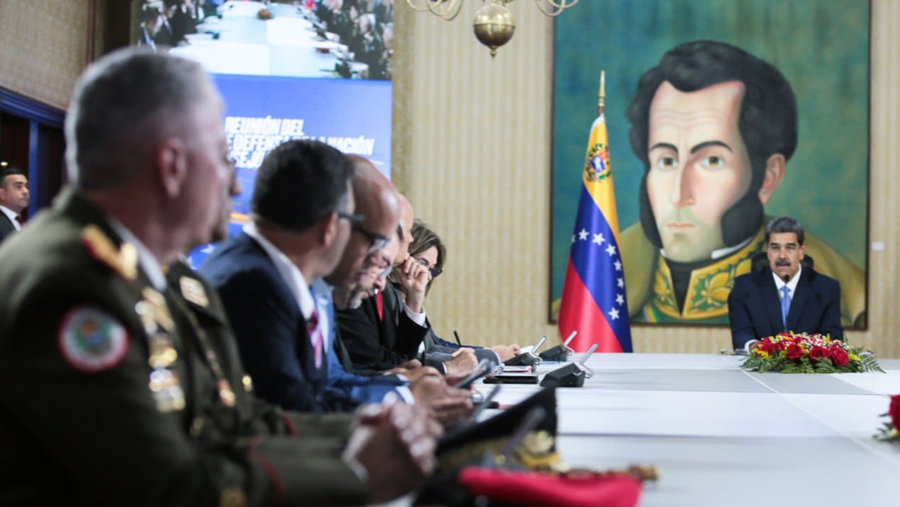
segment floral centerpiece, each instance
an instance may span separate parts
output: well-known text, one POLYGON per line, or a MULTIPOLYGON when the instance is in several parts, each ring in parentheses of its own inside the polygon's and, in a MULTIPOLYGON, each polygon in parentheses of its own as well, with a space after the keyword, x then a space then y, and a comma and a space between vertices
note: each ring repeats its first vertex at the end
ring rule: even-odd
POLYGON ((258 19, 263 20, 269 20, 273 18, 273 14, 272 11, 266 8, 263 8, 258 11, 257 15, 258 19))
POLYGON ((878 440, 892 442, 900 444, 900 395, 891 396, 891 400, 888 413, 882 415, 891 419, 884 423, 882 428, 879 433, 874 436, 878 440))
POLYGON ((761 372, 802 373, 833 373, 883 371, 870 353, 863 353, 862 347, 853 347, 842 341, 818 334, 813 334, 785 332, 778 335, 765 338, 758 342, 742 365, 744 369, 761 372))

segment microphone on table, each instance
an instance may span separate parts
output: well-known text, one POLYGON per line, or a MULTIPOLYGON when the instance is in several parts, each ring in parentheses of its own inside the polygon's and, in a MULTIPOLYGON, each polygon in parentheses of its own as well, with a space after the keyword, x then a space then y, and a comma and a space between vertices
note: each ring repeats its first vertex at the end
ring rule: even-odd
POLYGON ((517 365, 534 366, 541 363, 542 359, 536 354, 538 349, 541 347, 546 340, 546 336, 542 336, 531 350, 521 353, 514 357, 504 362, 505 365, 512 366, 517 365))
POLYGON ((577 330, 573 330, 572 332, 561 345, 555 346, 540 354, 541 359, 548 361, 567 361, 570 354, 575 352, 568 346, 577 334, 577 330))
POLYGON ((590 348, 576 363, 569 364, 550 372, 546 374, 540 385, 543 387, 582 387, 585 379, 593 377, 593 371, 584 364, 599 346, 595 343, 590 348))

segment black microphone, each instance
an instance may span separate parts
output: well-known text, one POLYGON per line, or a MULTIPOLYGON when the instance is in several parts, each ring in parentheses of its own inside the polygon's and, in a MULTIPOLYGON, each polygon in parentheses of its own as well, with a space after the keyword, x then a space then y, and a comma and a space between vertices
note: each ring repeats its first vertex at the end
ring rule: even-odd
POLYGON ((540 385, 543 387, 582 387, 586 378, 591 378, 594 372, 584 364, 597 348, 598 344, 594 343, 591 347, 577 362, 559 368, 546 374, 540 385))
POLYGON ((541 363, 542 359, 536 354, 538 349, 541 347, 546 340, 546 336, 542 336, 531 350, 521 353, 518 355, 505 361, 504 364, 510 366, 520 365, 533 366, 541 363))
POLYGON ((577 334, 577 330, 574 330, 562 344, 551 348, 539 354, 539 357, 547 361, 559 361, 563 362, 568 360, 568 356, 574 351, 568 346, 577 334))

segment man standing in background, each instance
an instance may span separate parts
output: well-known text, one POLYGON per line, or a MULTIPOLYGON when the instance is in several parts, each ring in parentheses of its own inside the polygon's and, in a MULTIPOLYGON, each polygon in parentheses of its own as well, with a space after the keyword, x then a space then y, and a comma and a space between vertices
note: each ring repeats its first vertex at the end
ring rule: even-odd
POLYGON ((22 229, 25 220, 21 213, 29 204, 29 195, 28 180, 23 171, 11 167, 0 171, 0 213, 0 243, 13 233, 22 229))

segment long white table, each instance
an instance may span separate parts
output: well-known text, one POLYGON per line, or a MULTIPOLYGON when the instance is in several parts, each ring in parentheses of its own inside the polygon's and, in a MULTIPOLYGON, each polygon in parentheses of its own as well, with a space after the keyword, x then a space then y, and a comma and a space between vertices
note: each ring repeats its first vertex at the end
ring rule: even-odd
MULTIPOLYGON (((631 464, 658 465, 661 477, 659 482, 646 485, 640 506, 883 506, 900 506, 900 446, 877 442, 871 438, 884 420, 878 416, 888 410, 889 394, 900 394, 900 360, 879 360, 886 373, 794 375, 749 373, 738 368, 744 358, 734 356, 663 354, 601 354, 592 356, 587 363, 595 375, 581 388, 558 388, 559 439, 556 444, 567 464, 597 469, 624 468, 631 464)), ((506 385, 496 399, 502 403, 516 403, 536 391, 538 386, 506 385)), ((562 364, 541 364, 539 373, 558 368, 562 364)), ((483 385, 477 388, 487 393, 491 386, 483 385)), ((485 411, 483 417, 490 417, 494 411, 485 411)))

